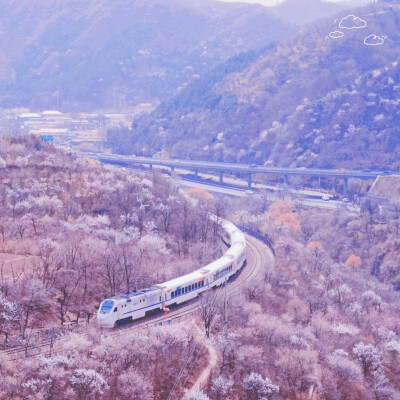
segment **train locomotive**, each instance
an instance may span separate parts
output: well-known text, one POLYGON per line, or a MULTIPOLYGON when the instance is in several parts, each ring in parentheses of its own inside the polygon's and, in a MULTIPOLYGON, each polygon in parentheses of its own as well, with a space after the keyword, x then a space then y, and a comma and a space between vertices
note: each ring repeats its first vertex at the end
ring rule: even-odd
MULTIPOLYGON (((122 322, 135 320, 144 317, 154 310, 167 308, 172 305, 180 304, 196 297, 201 293, 207 290, 221 285, 242 268, 246 260, 246 246, 244 234, 232 223, 226 220, 220 219, 220 223, 223 230, 222 239, 229 247, 222 257, 191 273, 148 288, 114 296, 104 300, 101 304, 97 314, 97 322, 100 327, 111 328, 122 322)), ((211 219, 216 218, 211 215, 211 219)))

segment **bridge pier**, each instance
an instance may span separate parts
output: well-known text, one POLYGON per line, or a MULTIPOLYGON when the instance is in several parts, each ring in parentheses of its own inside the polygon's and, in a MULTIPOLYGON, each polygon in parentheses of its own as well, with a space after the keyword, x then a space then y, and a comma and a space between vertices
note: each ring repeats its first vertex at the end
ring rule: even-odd
POLYGON ((195 181, 199 180, 198 174, 198 170, 196 168, 194 171, 194 180, 197 180, 195 181))
POLYGON ((248 187, 251 188, 252 186, 252 176, 250 173, 248 176, 248 187))
POLYGON ((222 184, 223 184, 223 174, 222 170, 219 174, 219 183, 222 184))
POLYGON ((151 164, 149 164, 150 170, 154 169, 153 168, 153 165, 151 164))
POLYGON ((290 184, 289 177, 288 175, 284 175, 283 177, 284 179, 284 185, 287 186, 290 184))
POLYGON ((344 178, 343 181, 343 196, 346 197, 347 197, 348 187, 348 178, 344 178))

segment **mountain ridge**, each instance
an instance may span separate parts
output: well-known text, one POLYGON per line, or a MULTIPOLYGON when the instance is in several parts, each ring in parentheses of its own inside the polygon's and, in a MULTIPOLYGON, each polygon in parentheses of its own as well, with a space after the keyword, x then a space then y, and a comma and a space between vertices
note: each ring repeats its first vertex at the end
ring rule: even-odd
MULTIPOLYGON (((374 71, 382 71, 400 55, 399 36, 400 18, 399 13, 381 13, 382 9, 379 4, 357 9, 357 15, 367 20, 368 24, 366 28, 345 31, 343 38, 337 40, 328 37, 329 33, 338 29, 339 22, 348 15, 349 11, 338 13, 336 25, 326 19, 314 24, 297 37, 291 38, 263 51, 239 71, 229 71, 223 76, 213 80, 212 72, 201 78, 204 82, 211 81, 210 86, 202 85, 203 91, 191 85, 173 99, 163 103, 152 115, 134 122, 132 132, 110 131, 108 137, 116 149, 140 154, 153 155, 162 149, 173 157, 213 159, 219 161, 239 161, 249 163, 273 163, 277 165, 298 165, 317 166, 324 165, 328 162, 317 154, 311 159, 299 158, 310 149, 298 145, 302 137, 310 132, 300 132, 299 127, 294 130, 292 121, 296 121, 296 113, 299 108, 308 108, 309 112, 318 114, 318 107, 323 110, 324 98, 337 90, 356 90, 351 88, 356 86, 364 103, 368 92, 357 86, 357 80, 369 73, 373 78, 368 84, 377 90, 377 95, 384 98, 387 90, 374 77, 374 71), (369 46, 364 44, 365 38, 373 33, 387 36, 383 46, 369 46), (317 104, 316 111, 310 105, 317 104)), ((345 165, 349 167, 363 166, 379 147, 371 133, 365 132, 370 135, 364 142, 363 160, 354 145, 347 143, 347 153, 353 156, 346 160, 334 157, 338 144, 330 148, 329 166, 333 167, 345 165)), ((332 134, 332 128, 322 114, 316 124, 311 121, 306 126, 332 134)), ((343 112, 337 123, 344 135, 352 122, 347 121, 343 112)), ((381 157, 377 166, 397 168, 397 164, 381 157)), ((388 123, 395 129, 395 119, 390 119, 388 123)), ((398 75, 391 78, 397 83, 398 75)))
POLYGON ((117 91, 117 107, 121 109, 141 102, 162 100, 193 79, 193 76, 204 73, 229 57, 249 49, 257 50, 274 40, 279 40, 296 32, 296 28, 276 18, 268 8, 259 5, 222 3, 214 1, 197 2, 154 0, 147 1, 123 0, 108 2, 103 0, 35 2, 5 0, 0 6, 0 29, 3 33, 0 49, 0 104, 4 109, 20 105, 35 109, 54 108, 56 97, 60 102, 61 111, 73 111, 78 109, 113 109, 113 91, 117 91))

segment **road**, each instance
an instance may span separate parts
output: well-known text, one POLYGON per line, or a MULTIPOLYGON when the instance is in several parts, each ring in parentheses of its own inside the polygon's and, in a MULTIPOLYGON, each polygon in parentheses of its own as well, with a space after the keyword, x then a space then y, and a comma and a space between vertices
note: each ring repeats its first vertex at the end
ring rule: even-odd
POLYGON ((343 179, 353 178, 366 179, 373 179, 380 175, 395 173, 390 171, 364 169, 360 170, 331 169, 315 168, 308 168, 302 167, 298 168, 286 167, 266 166, 260 165, 216 162, 178 159, 164 159, 144 157, 126 156, 113 154, 93 153, 88 152, 80 154, 88 156, 94 157, 103 162, 112 162, 118 164, 157 165, 173 168, 185 168, 197 171, 202 171, 235 172, 239 172, 247 174, 265 174, 289 176, 292 175, 309 176, 324 177, 333 177, 343 179))
POLYGON ((350 203, 345 203, 338 200, 330 200, 326 201, 321 198, 308 198, 303 195, 302 191, 296 191, 292 189, 290 192, 281 193, 265 192, 260 193, 255 189, 252 194, 249 194, 247 190, 236 188, 222 186, 201 182, 175 178, 170 181, 179 186, 200 188, 208 191, 214 193, 236 197, 242 197, 250 199, 257 199, 261 196, 266 196, 266 199, 270 201, 276 201, 282 199, 287 199, 294 203, 300 204, 304 206, 323 209, 334 210, 339 209, 344 210, 350 213, 360 214, 360 207, 350 203))
MULTIPOLYGON (((161 169, 173 161, 181 166, 175 168, 173 182, 182 186, 201 188, 211 192, 236 197, 257 196, 257 190, 263 190, 263 195, 267 196, 268 200, 273 201, 284 198, 288 198, 292 201, 300 203, 305 206, 330 210, 341 209, 354 214, 360 213, 360 207, 350 203, 345 203, 326 193, 310 189, 294 189, 289 186, 283 187, 274 186, 257 183, 253 183, 252 191, 255 193, 250 195, 247 185, 247 181, 237 178, 224 178, 225 184, 219 184, 219 176, 208 173, 197 173, 197 180, 182 179, 177 177, 178 174, 187 174, 191 171, 181 167, 192 161, 178 160, 158 160, 160 164, 155 164, 154 167, 161 169), (199 177, 211 180, 207 182, 199 182, 199 177), (323 196, 328 198, 328 201, 322 199, 323 196), (227 186, 228 183, 235 186, 227 186)), ((108 162, 112 161, 113 165, 128 166, 131 160, 136 160, 138 165, 140 160, 153 161, 158 161, 155 159, 151 159, 140 157, 129 157, 117 155, 107 155, 100 153, 82 153, 83 156, 95 158, 102 162, 108 162)), ((203 162, 195 162, 206 166, 213 165, 239 166, 242 170, 246 165, 223 163, 214 163, 202 161, 203 162)), ((309 171, 309 169, 289 169, 302 173, 309 171)), ((356 171, 361 173, 370 178, 371 173, 356 171)), ((268 167, 253 167, 259 171, 268 167)), ((316 169, 312 171, 327 171, 329 170, 316 169)), ((284 168, 273 168, 281 170, 288 170, 284 168)), ((251 172, 249 167, 245 172, 251 172)))

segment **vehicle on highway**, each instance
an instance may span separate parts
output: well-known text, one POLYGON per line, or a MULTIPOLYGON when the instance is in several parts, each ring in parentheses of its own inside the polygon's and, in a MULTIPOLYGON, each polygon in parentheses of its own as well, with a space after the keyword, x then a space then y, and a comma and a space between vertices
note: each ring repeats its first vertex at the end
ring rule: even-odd
MULTIPOLYGON (((246 260, 246 247, 244 234, 232 223, 226 220, 219 219, 223 231, 222 240, 230 247, 224 255, 215 261, 191 273, 148 288, 114 296, 106 299, 102 302, 97 314, 97 322, 100 327, 111 328, 121 323, 128 322, 144 317, 154 310, 166 310, 169 306, 180 304, 197 297, 203 292, 226 283, 230 277, 238 272, 243 266, 246 260)), ((215 220, 215 216, 210 215, 210 219, 215 220)))
POLYGON ((372 170, 368 168, 365 168, 361 170, 364 172, 372 172, 372 170))
POLYGON ((327 201, 329 201, 330 197, 327 195, 323 195, 322 198, 322 200, 327 201))
POLYGON ((351 201, 347 198, 342 198, 342 202, 347 203, 349 203, 351 201))
POLYGON ((386 170, 382 172, 384 173, 382 174, 387 175, 391 175, 392 173, 392 171, 386 170))
POLYGON ((253 195, 255 192, 252 190, 247 190, 244 192, 248 195, 253 195))

